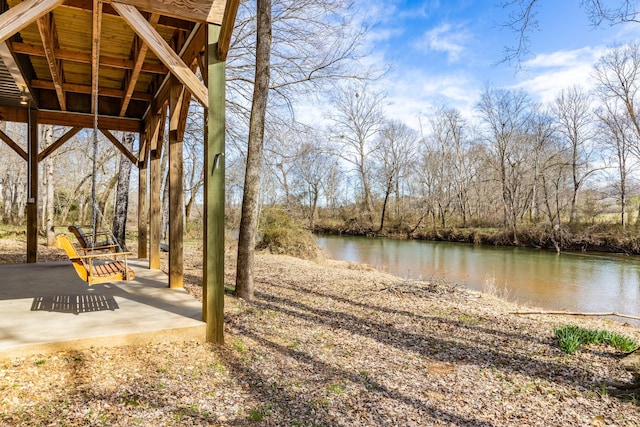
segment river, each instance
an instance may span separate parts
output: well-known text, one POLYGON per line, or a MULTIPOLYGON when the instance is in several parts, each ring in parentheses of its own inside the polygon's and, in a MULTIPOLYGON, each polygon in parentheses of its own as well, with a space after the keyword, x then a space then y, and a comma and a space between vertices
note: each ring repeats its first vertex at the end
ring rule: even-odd
POLYGON ((608 254, 562 253, 531 249, 507 247, 481 246, 471 244, 341 236, 316 236, 319 244, 330 258, 368 264, 395 275, 411 279, 442 279, 481 291, 493 290, 506 299, 531 306, 552 310, 586 311, 591 312, 616 312, 640 317, 640 257, 608 254))

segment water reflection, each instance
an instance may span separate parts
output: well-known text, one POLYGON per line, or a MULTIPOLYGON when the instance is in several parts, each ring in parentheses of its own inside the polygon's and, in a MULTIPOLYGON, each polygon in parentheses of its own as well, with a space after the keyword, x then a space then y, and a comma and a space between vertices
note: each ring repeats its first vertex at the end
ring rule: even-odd
POLYGON ((401 277, 419 279, 440 278, 482 291, 489 283, 497 289, 506 291, 509 299, 530 305, 551 309, 579 311, 617 312, 640 316, 640 270, 639 257, 574 253, 557 254, 552 252, 530 249, 497 247, 455 243, 395 240, 354 237, 318 236, 318 243, 332 258, 369 264, 401 277))

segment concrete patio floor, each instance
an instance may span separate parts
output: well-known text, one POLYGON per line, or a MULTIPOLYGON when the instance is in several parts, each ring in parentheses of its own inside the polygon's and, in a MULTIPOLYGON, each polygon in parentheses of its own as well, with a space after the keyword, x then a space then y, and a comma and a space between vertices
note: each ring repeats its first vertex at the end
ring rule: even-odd
POLYGON ((205 336, 205 323, 201 321, 202 304, 183 290, 168 289, 168 276, 159 270, 149 270, 147 259, 129 260, 129 266, 135 271, 136 279, 132 281, 101 284, 90 287, 78 278, 71 264, 67 261, 30 264, 0 264, 0 359, 6 359, 34 354, 99 347, 158 342, 193 340, 203 341, 205 336))

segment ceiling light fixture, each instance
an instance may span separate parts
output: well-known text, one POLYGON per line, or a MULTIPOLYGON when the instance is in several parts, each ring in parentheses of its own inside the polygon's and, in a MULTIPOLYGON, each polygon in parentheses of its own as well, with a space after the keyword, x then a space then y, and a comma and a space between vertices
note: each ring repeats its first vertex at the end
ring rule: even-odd
POLYGON ((24 87, 21 91, 20 101, 20 105, 24 105, 24 106, 28 105, 29 101, 26 90, 24 87))

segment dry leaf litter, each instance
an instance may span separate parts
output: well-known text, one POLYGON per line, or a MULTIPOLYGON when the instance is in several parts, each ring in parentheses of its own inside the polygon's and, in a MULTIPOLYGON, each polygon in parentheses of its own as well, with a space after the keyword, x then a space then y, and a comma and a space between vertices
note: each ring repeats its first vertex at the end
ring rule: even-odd
MULTIPOLYGON (((256 299, 250 303, 227 294, 225 298, 225 344, 221 346, 192 342, 84 350, 0 361, 0 426, 494 426, 640 426, 640 405, 630 396, 613 394, 610 384, 633 384, 633 374, 619 365, 621 354, 605 346, 585 348, 573 355, 562 354, 553 337, 553 326, 570 323, 592 328, 608 329, 640 340, 639 327, 612 321, 565 317, 519 316, 508 313, 522 307, 494 297, 444 283, 403 280, 365 266, 323 259, 315 263, 285 256, 259 253, 256 258, 256 299)), ((185 287, 197 298, 201 298, 201 248, 185 247, 185 287)), ((24 262, 25 243, 0 239, 0 262, 24 262)), ((231 288, 234 282, 234 249, 229 247, 225 280, 231 288)), ((40 259, 64 259, 56 249, 40 247, 40 259)))

